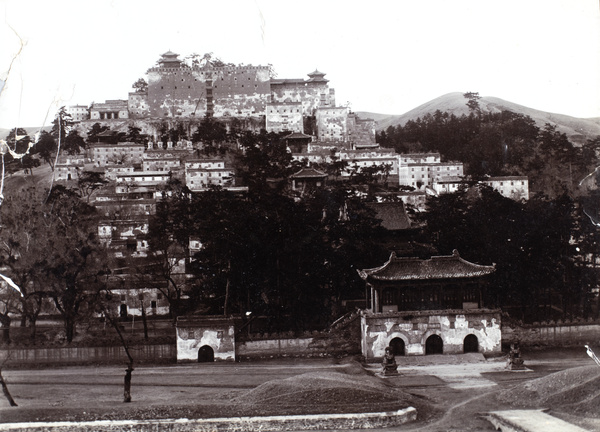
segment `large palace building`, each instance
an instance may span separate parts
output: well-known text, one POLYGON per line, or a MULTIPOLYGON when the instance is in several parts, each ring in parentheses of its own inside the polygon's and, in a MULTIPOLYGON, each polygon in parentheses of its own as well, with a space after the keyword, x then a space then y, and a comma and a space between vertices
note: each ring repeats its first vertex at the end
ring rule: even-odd
POLYGON ((324 73, 317 71, 308 74, 309 79, 272 79, 270 66, 234 65, 216 66, 207 61, 202 65, 191 66, 178 59, 179 55, 169 51, 161 56, 156 67, 150 68, 147 72, 147 92, 133 92, 129 94, 128 107, 130 118, 157 118, 202 117, 207 115, 217 117, 260 117, 265 116, 272 129, 278 129, 302 132, 303 122, 297 119, 307 116, 314 116, 319 108, 328 107, 335 107, 335 91, 329 87, 324 73))

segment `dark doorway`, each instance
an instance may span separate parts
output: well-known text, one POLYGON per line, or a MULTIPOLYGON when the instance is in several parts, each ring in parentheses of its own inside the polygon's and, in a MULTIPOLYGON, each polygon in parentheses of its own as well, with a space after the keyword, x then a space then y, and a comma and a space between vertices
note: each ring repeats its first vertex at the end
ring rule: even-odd
POLYGON ((198 354, 198 362, 214 362, 214 351, 210 346, 206 345, 204 345, 199 349, 198 354))
POLYGON ((389 344, 393 354, 396 356, 404 356, 405 354, 405 344, 402 338, 396 337, 391 340, 389 344))
POLYGON ((120 307, 120 317, 123 318, 127 318, 127 305, 125 304, 121 304, 120 307))
POLYGON ((477 353, 478 351, 478 339, 475 335, 471 334, 470 334, 465 337, 464 342, 464 353, 477 353))
POLYGON ((427 338, 426 342, 425 353, 426 355, 439 354, 443 354, 443 342, 442 338, 438 335, 434 334, 427 338))

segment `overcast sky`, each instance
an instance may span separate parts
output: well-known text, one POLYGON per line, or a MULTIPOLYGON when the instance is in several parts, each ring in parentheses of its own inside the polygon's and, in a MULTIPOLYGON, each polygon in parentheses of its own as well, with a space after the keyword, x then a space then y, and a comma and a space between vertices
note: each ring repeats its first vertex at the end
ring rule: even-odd
POLYGON ((343 1, 225 0, 215 1, 149 0, 75 1, 57 0, 0 0, 0 79, 6 80, 0 100, 0 127, 40 126, 49 110, 48 124, 59 106, 126 98, 132 84, 169 49, 183 56, 211 52, 226 62, 274 66, 279 78, 303 78, 316 68, 326 73, 340 106, 349 101, 353 110, 400 115, 445 93, 474 91, 483 96, 494 96, 536 109, 580 117, 600 117, 600 13, 598 0, 435 0, 343 1))

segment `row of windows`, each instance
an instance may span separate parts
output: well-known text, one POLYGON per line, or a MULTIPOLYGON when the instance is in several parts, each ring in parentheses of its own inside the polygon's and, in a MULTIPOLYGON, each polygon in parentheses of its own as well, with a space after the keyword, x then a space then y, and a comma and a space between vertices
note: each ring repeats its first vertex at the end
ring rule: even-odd
POLYGON ((165 176, 161 176, 157 177, 145 177, 127 178, 123 178, 123 181, 165 181, 169 178, 165 176))
MULTIPOLYGON (((511 181, 510 184, 512 186, 514 186, 514 181, 511 181)), ((521 181, 521 185, 525 185, 525 181, 521 181)), ((503 186, 504 181, 503 183, 501 180, 500 185, 501 186, 503 186)))
MULTIPOLYGON (((216 182, 212 183, 208 183, 208 184, 205 182, 199 182, 199 186, 204 187, 208 186, 210 184, 216 184, 216 182)), ((218 184, 223 184, 223 182, 220 178, 218 181, 218 184)), ((196 184, 193 180, 190 182, 192 186, 193 185, 196 184)))
MULTIPOLYGON (((127 294, 121 294, 120 296, 120 300, 122 301, 126 301, 127 297, 127 294)), ((162 293, 156 293, 156 296, 157 300, 162 300, 163 298, 163 297, 162 293)), ((138 293, 138 294, 137 298, 140 300, 144 300, 144 293, 138 293)), ((131 297, 133 297, 132 295, 131 297)))
POLYGON ((221 172, 217 173, 197 172, 195 173, 191 173, 190 176, 196 176, 204 177, 202 176, 215 177, 222 177, 224 173, 227 176, 233 174, 230 172, 223 173, 221 172))
MULTIPOLYGON (((460 170, 460 166, 453 167, 447 166, 446 169, 448 171, 451 169, 456 170, 460 170)), ((427 170, 430 171, 432 170, 432 167, 427 167, 427 170)), ((421 167, 421 171, 423 171, 425 170, 424 167, 421 167)), ((411 171, 414 172, 415 170, 415 168, 411 168, 411 171)), ((440 167, 437 167, 437 171, 440 171, 440 167)))
MULTIPOLYGON (((287 113, 287 109, 284 109, 283 111, 272 109, 268 112, 273 113, 280 113, 282 112, 287 113)), ((290 109, 290 113, 296 112, 297 113, 301 112, 299 111, 301 110, 297 109, 295 111, 292 109, 290 109)))

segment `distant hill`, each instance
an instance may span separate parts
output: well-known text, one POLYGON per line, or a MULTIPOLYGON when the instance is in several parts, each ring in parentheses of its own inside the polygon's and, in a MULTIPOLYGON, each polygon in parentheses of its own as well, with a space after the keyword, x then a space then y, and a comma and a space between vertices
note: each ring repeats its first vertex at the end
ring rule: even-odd
MULTIPOLYGON (((52 128, 52 126, 46 126, 42 128, 39 126, 35 126, 37 127, 23 127, 27 132, 29 136, 33 137, 33 135, 41 129, 42 129, 49 132, 52 128)), ((8 134, 12 129, 0 128, 0 139, 6 139, 6 138, 8 134)))
MULTIPOLYGON (((535 121, 539 128, 548 123, 555 125, 559 131, 565 133, 573 143, 583 143, 586 139, 600 136, 600 118, 581 119, 561 114, 550 113, 530 108, 494 97, 484 96, 479 101, 480 107, 487 112, 499 112, 506 110, 529 116, 535 121)), ((377 131, 385 130, 390 126, 403 125, 410 120, 414 120, 428 113, 433 114, 436 110, 452 113, 458 116, 470 114, 463 93, 456 92, 444 95, 423 104, 401 115, 388 115, 365 112, 356 112, 360 118, 371 118, 377 121, 377 131)))

